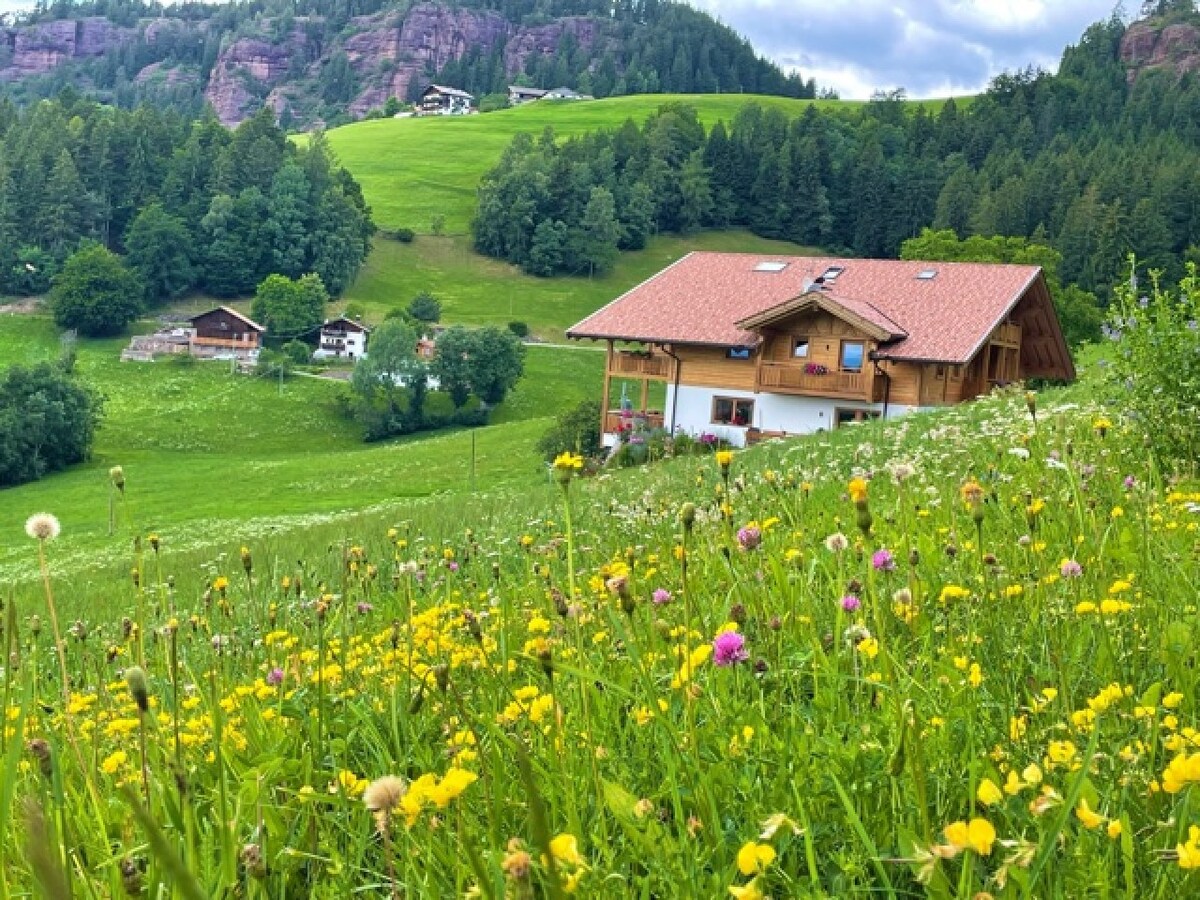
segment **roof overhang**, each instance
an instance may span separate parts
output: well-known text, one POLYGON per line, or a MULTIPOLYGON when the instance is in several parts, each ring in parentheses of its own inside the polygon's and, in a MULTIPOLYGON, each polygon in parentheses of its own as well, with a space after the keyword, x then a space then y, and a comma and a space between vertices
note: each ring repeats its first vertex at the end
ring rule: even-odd
POLYGON ((851 309, 835 297, 818 290, 811 290, 801 295, 737 322, 737 327, 749 331, 757 331, 802 313, 817 310, 823 311, 843 321, 877 341, 886 342, 897 340, 907 336, 906 332, 881 314, 874 322, 851 309))

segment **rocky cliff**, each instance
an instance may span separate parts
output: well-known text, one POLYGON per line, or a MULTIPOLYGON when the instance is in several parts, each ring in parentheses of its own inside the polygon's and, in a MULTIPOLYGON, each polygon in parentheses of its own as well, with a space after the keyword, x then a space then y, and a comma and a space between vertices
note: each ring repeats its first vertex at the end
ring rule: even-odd
MULTIPOLYGON (((501 46, 506 71, 513 75, 523 70, 531 54, 555 54, 564 35, 570 34, 587 52, 603 46, 608 23, 589 17, 567 17, 527 28, 510 22, 496 11, 447 7, 435 2, 422 2, 405 13, 387 12, 352 19, 341 38, 316 47, 301 18, 281 37, 273 21, 262 22, 262 35, 223 40, 215 62, 207 71, 156 60, 130 76, 136 85, 199 86, 223 123, 234 126, 265 103, 303 122, 318 75, 334 53, 344 52, 354 70, 360 90, 349 106, 349 113, 358 117, 392 97, 407 98, 413 87, 472 49, 489 51, 501 46)), ((192 42, 204 42, 207 24, 167 19, 144 20, 135 27, 120 27, 101 17, 91 17, 6 28, 0 34, 8 49, 0 74, 0 81, 12 82, 47 74, 64 65, 116 51, 137 40, 152 48, 159 42, 178 46, 183 32, 192 42)))
POLYGON ((58 20, 25 27, 4 29, 0 36, 7 48, 8 64, 0 69, 0 80, 14 80, 47 73, 70 60, 99 57, 132 39, 136 29, 119 27, 102 17, 90 17, 77 20, 58 20))
POLYGON ((334 16, 266 16, 251 3, 181 11, 169 5, 158 18, 135 18, 144 7, 115 0, 111 12, 121 24, 102 17, 50 19, 44 9, 27 15, 22 25, 0 26, 0 82, 21 103, 52 96, 68 83, 107 102, 168 104, 192 114, 210 103, 223 123, 233 126, 267 105, 293 126, 356 117, 383 106, 389 98, 410 99, 434 76, 452 79, 457 87, 480 92, 502 90, 507 80, 527 71, 532 78, 600 94, 632 92, 726 90, 813 97, 816 88, 759 56, 742 38, 710 17, 682 3, 656 2, 653 16, 644 17, 601 0, 572 0, 564 6, 574 14, 549 19, 534 0, 512 0, 501 13, 480 0, 365 0, 362 7, 371 14, 348 19, 334 16))
POLYGON ((1121 42, 1120 49, 1121 61, 1128 67, 1128 78, 1132 84, 1143 71, 1173 71, 1180 78, 1189 72, 1200 70, 1200 27, 1192 24, 1180 23, 1165 25, 1154 20, 1135 23, 1128 28, 1121 42))

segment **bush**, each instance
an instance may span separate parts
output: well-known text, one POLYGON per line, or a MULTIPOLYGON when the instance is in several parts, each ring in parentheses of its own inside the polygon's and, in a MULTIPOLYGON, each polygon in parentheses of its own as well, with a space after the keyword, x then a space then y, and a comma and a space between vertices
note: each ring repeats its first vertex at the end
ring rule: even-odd
POLYGON ((563 452, 577 453, 587 458, 600 456, 603 451, 600 429, 601 413, 600 402, 596 400, 587 400, 560 415, 553 426, 540 439, 537 446, 538 452, 549 462, 563 452))
POLYGON ((56 323, 61 327, 77 329, 86 336, 98 337, 118 334, 141 313, 143 288, 137 276, 126 267, 119 257, 99 244, 90 244, 68 258, 61 271, 54 277, 50 295, 50 302, 56 323))
POLYGON ((404 243, 411 243, 415 238, 415 232, 409 228, 400 228, 393 230, 381 230, 380 234, 387 239, 393 240, 404 243))
POLYGON ((44 363, 31 367, 15 365, 9 368, 0 382, 0 488, 31 481, 89 458, 95 430, 102 412, 102 401, 92 390, 76 381, 69 360, 56 364, 44 363))
POLYGON ((522 321, 512 321, 508 323, 508 329, 516 336, 523 339, 529 336, 530 330, 528 324, 522 321))
POLYGON ((412 298, 406 310, 412 318, 418 321, 432 324, 440 321, 442 310, 442 305, 436 297, 427 291, 423 291, 412 298))
POLYGON ((303 341, 295 339, 284 344, 281 350, 294 365, 306 365, 311 362, 313 353, 312 347, 303 341))
POLYGON ((260 351, 255 370, 255 374, 261 377, 281 377, 285 378, 291 375, 294 365, 292 359, 285 352, 268 349, 260 351))
POLYGON ((1195 464, 1200 455, 1200 327, 1200 280, 1195 263, 1189 263, 1175 297, 1162 288, 1155 277, 1150 296, 1138 297, 1129 283, 1117 286, 1106 332, 1116 343, 1115 357, 1108 371, 1108 383, 1114 393, 1114 402, 1133 416, 1160 463, 1169 468, 1195 464))

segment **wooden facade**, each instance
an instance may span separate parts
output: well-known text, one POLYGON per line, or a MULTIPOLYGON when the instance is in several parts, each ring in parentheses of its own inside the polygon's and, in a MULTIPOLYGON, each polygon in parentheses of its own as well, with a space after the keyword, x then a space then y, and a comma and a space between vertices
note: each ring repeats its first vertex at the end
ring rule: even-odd
POLYGON ((790 320, 762 330, 759 347, 731 348, 700 345, 644 345, 639 349, 618 348, 613 340, 608 341, 603 398, 604 433, 617 433, 632 417, 651 427, 670 427, 669 415, 648 407, 649 384, 657 381, 679 386, 812 397, 861 404, 883 404, 895 407, 932 407, 956 404, 990 392, 994 387, 1024 379, 1022 326, 1010 318, 998 325, 967 365, 877 358, 881 343, 871 335, 823 310, 803 312, 790 320), (630 380, 641 384, 634 410, 614 408, 611 383, 630 380), (848 357, 862 359, 858 365, 844 365, 848 357), (861 354, 847 348, 847 344, 861 347, 861 354))
POLYGON ((218 347, 226 346, 239 349, 248 348, 256 349, 260 347, 263 328, 235 311, 225 307, 219 307, 192 318, 190 322, 195 331, 192 341, 195 345, 218 347))

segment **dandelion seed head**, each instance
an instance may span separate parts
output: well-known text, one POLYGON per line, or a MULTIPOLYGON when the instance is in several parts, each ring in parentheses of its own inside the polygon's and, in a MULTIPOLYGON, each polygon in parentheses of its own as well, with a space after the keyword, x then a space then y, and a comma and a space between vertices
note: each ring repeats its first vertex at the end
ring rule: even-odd
POLYGON ((53 540, 59 536, 61 529, 59 521, 55 516, 49 513, 36 513, 28 518, 25 524, 25 530, 28 536, 36 540, 42 541, 53 540))

